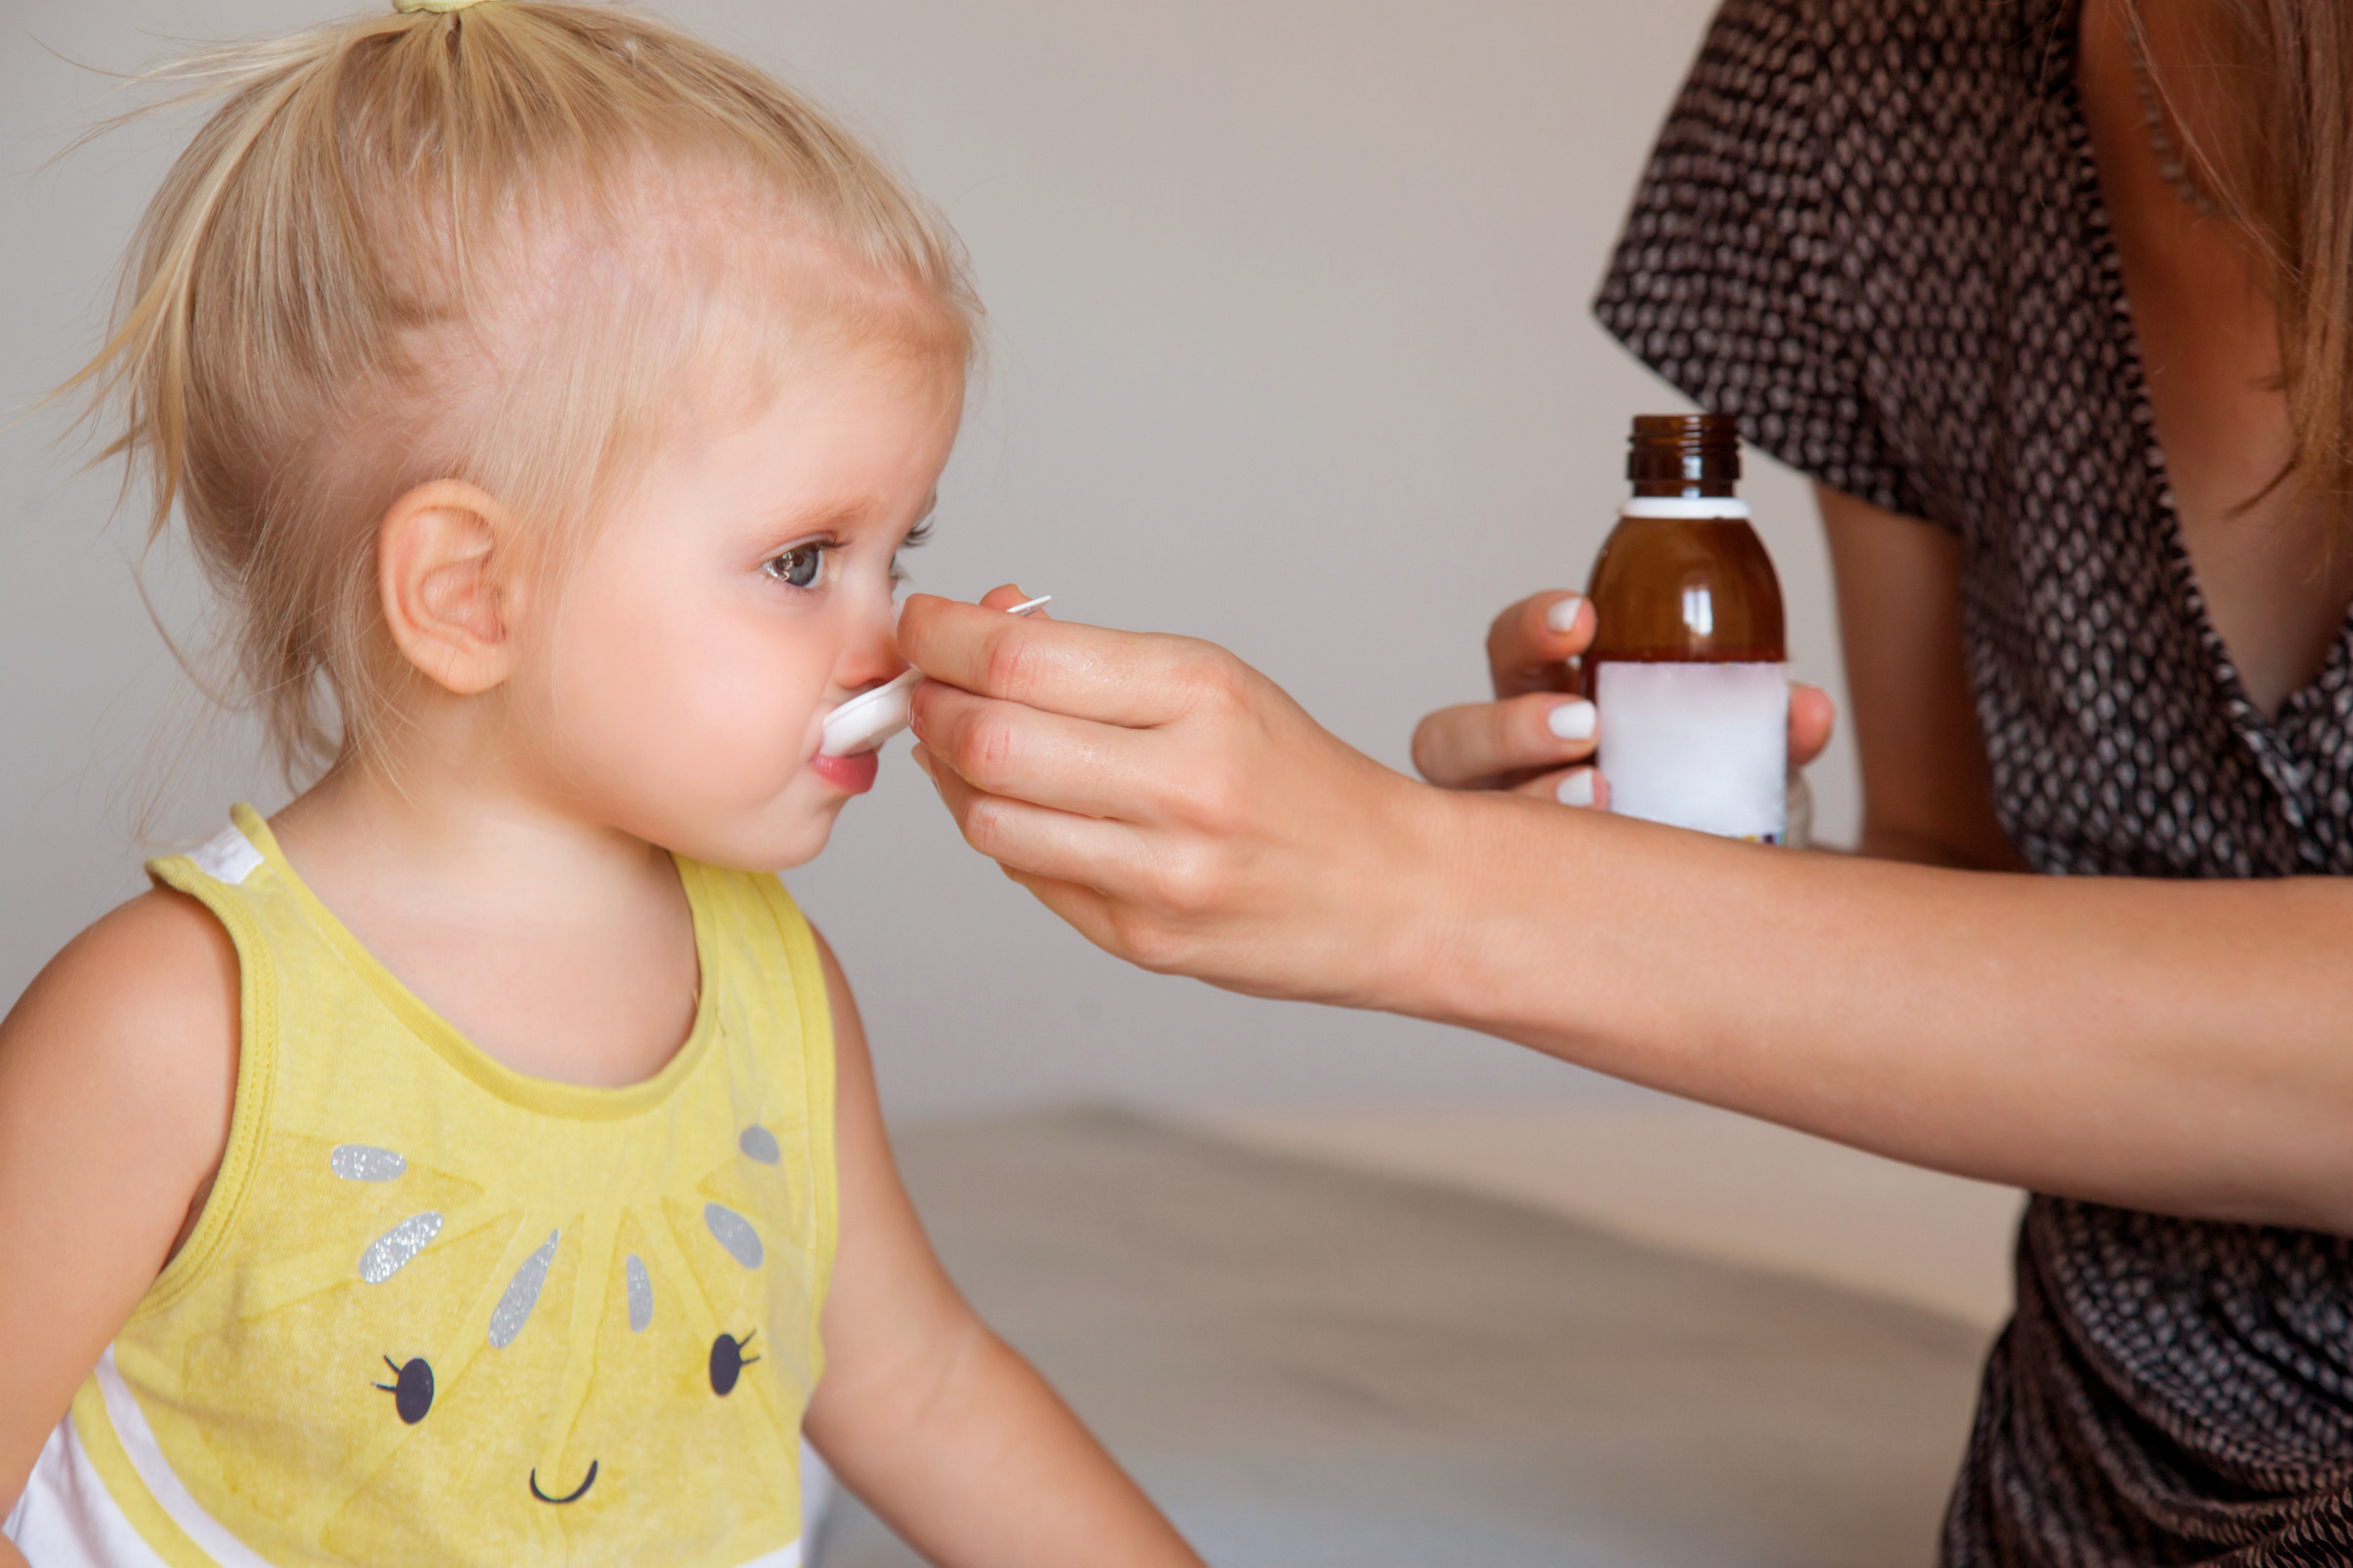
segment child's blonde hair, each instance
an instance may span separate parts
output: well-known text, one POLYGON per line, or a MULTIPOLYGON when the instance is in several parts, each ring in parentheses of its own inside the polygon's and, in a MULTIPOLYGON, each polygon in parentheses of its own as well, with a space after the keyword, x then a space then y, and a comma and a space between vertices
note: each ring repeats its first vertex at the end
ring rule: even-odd
POLYGON ((228 603, 236 658, 287 773, 380 745, 400 678, 382 652, 374 525, 400 493, 434 478, 471 480, 526 520, 551 552, 633 476, 691 390, 685 378, 723 361, 743 395, 757 396, 818 334, 881 341, 965 367, 979 315, 960 249, 937 215, 829 119, 756 68, 654 22, 605 7, 531 0, 484 0, 459 9, 355 20, 270 42, 210 50, 151 75, 221 104, 173 168, 132 244, 111 341, 69 384, 121 411, 111 446, 153 489, 152 540, 179 505, 196 557, 228 603))

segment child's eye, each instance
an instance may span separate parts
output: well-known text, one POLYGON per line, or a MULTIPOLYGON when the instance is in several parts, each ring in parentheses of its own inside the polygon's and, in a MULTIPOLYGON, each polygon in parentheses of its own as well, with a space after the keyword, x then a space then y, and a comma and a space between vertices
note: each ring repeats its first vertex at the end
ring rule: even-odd
POLYGON ((797 588, 811 587, 819 578, 826 552, 825 545, 812 542, 794 546, 765 563, 763 568, 775 580, 797 588))

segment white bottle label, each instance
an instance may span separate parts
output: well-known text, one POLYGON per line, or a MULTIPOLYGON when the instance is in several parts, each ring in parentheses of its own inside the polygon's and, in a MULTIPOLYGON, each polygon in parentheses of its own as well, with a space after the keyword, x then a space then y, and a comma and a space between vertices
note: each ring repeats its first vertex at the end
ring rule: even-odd
POLYGON ((1596 680, 1600 768, 1610 812, 1718 835, 1778 844, 1786 827, 1788 678, 1783 663, 1604 662, 1598 666, 1596 680))

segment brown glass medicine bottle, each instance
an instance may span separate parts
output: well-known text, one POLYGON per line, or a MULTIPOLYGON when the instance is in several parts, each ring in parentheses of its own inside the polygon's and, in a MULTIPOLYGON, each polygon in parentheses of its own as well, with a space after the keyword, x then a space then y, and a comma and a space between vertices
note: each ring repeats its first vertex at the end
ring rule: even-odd
POLYGON ((1581 664, 1582 687, 1599 710, 1599 763, 1611 811, 1762 842, 1781 843, 1787 828, 1785 784, 1788 702, 1783 606, 1773 565, 1735 492, 1741 460, 1735 421, 1725 415, 1636 416, 1627 463, 1633 491, 1594 564, 1588 589, 1599 628, 1581 664))

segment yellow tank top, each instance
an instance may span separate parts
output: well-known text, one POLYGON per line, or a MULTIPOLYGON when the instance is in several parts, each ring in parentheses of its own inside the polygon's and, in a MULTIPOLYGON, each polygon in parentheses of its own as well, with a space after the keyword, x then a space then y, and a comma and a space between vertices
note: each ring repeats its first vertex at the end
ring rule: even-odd
POLYGON ((822 1360, 817 1325, 836 1243, 832 1041, 824 984, 811 931, 776 879, 679 861, 703 978, 690 1037, 657 1077, 618 1090, 561 1085, 512 1073, 463 1039, 375 961, 295 877, 256 813, 238 806, 231 830, 194 854, 151 862, 153 879, 201 900, 225 925, 241 961, 242 1047, 231 1130, 216 1186, 190 1238, 125 1323, 45 1450, 9 1530, 36 1568, 590 1563, 786 1567, 799 1561, 798 1428, 822 1360))

